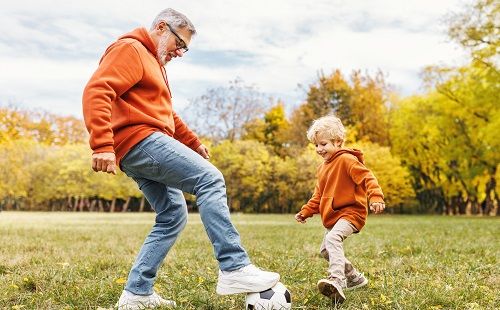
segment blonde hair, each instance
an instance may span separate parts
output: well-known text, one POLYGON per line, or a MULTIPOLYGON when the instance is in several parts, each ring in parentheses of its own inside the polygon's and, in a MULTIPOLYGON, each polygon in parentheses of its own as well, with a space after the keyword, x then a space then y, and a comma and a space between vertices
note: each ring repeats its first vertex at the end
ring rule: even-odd
POLYGON ((346 130, 342 123, 340 119, 332 115, 328 115, 315 120, 313 122, 311 126, 307 132, 307 137, 312 143, 316 142, 319 135, 332 141, 340 141, 343 145, 346 135, 346 130))

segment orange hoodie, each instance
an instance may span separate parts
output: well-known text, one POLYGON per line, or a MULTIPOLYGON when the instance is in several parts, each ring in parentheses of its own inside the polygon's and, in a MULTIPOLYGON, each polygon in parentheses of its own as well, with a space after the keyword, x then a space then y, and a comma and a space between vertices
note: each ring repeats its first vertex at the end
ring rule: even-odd
POLYGON ((327 161, 319 166, 317 176, 318 180, 312 198, 301 209, 300 214, 305 218, 313 216, 313 214, 320 213, 324 227, 331 229, 341 217, 351 222, 359 231, 365 224, 368 211, 367 206, 367 202, 383 202, 383 193, 376 179, 369 169, 364 166, 363 161, 363 155, 361 151, 354 149, 349 149, 343 148, 334 153, 332 157, 327 161))
POLYGON ((106 52, 102 57, 98 68, 90 79, 83 92, 83 113, 86 126, 90 134, 90 146, 94 153, 115 152, 118 165, 125 154, 136 144, 154 132, 162 132, 178 140, 195 151, 201 144, 198 138, 185 124, 173 110, 168 82, 164 69, 157 60, 157 49, 149 34, 145 28, 138 28, 120 38, 107 48, 106 52))

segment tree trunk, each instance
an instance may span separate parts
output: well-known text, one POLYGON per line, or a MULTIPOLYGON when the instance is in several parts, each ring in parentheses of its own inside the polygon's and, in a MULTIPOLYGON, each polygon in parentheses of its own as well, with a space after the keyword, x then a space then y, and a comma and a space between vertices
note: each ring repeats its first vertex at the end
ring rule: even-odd
POLYGON ((75 211, 73 212, 77 211, 77 207, 79 206, 79 197, 75 197, 75 201, 73 206, 73 210, 71 211, 75 211))
POLYGON ((98 200, 94 199, 92 200, 91 200, 89 208, 90 211, 93 212, 95 211, 95 206, 97 201, 98 200))
POLYGON ((127 198, 124 204, 123 203, 122 212, 126 212, 128 209, 129 204, 131 199, 130 195, 128 198, 127 196, 127 198))
POLYGON ((79 202, 78 208, 79 212, 83 212, 84 206, 84 200, 86 199, 82 198, 81 198, 79 202))
POLYGON ((143 196, 142 195, 140 203, 139 212, 143 212, 144 210, 145 201, 145 197, 143 196))
POLYGON ((111 213, 115 212, 116 202, 116 198, 113 198, 111 202, 110 210, 110 214, 111 213))

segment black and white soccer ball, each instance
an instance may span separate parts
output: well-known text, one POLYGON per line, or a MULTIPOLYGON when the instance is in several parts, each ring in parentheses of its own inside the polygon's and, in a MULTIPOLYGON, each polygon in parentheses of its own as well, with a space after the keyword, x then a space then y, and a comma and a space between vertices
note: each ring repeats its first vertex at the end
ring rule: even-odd
POLYGON ((246 299, 245 310, 287 310, 291 309, 291 295, 287 288, 279 281, 275 286, 267 290, 261 292, 251 293, 247 294, 246 299))

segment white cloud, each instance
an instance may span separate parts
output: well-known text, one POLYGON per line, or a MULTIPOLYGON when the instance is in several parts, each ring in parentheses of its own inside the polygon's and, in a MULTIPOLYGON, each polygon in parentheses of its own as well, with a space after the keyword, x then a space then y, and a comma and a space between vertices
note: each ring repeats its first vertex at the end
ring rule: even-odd
MULTIPOLYGON (((187 0, 177 3, 176 9, 186 14, 199 30, 185 59, 173 61, 167 68, 176 108, 182 108, 190 99, 201 95, 209 88, 223 86, 238 76, 248 83, 256 85, 260 90, 285 99, 289 105, 304 100, 304 93, 296 87, 299 83, 306 86, 314 82, 320 69, 328 73, 338 67, 346 74, 355 69, 367 70, 373 74, 378 68, 388 75, 388 80, 405 94, 417 91, 420 85, 418 73, 424 66, 440 63, 454 64, 461 60, 462 51, 446 41, 442 19, 449 11, 457 11, 463 4, 462 0, 431 1, 427 0, 401 2, 396 0, 325 0, 233 1, 211 0, 202 1, 187 0)), ((80 115, 81 92, 106 47, 120 35, 140 25, 149 27, 151 20, 165 5, 165 1, 44 1, 12 1, 2 5, 0 16, 0 28, 4 29, 0 42, 0 103, 21 102, 26 106, 41 107, 55 113, 80 115)))

